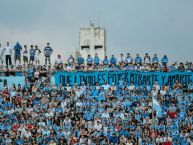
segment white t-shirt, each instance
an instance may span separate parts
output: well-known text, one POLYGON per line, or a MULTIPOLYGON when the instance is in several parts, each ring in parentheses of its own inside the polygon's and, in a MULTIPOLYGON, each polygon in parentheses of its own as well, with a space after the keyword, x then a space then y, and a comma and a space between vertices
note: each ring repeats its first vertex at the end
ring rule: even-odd
POLYGON ((78 107, 82 107, 82 102, 77 102, 76 105, 78 107))
POLYGON ((160 93, 162 96, 166 95, 167 91, 166 93, 166 90, 161 90, 160 93))
POLYGON ((35 79, 36 78, 40 78, 39 77, 40 72, 39 71, 35 71, 34 74, 35 79))
POLYGON ((126 57, 125 61, 128 63, 131 63, 133 59, 132 57, 126 57))
POLYGON ((120 57, 118 62, 120 63, 125 62, 125 58, 121 57, 120 57))
POLYGON ((26 48, 23 52, 23 56, 28 57, 28 50, 26 48))
POLYGON ((158 94, 157 90, 152 90, 152 95, 153 97, 157 96, 157 92, 158 94))
POLYGON ((53 117, 54 116, 52 112, 48 112, 50 113, 46 113, 46 117, 53 117))
POLYGON ((30 131, 26 131, 24 135, 25 135, 26 139, 27 138, 31 137, 31 132, 30 131))
POLYGON ((67 86, 65 87, 68 92, 70 92, 71 89, 73 89, 69 86, 67 86))
POLYGON ((98 131, 100 131, 102 127, 102 125, 100 124, 95 124, 94 128, 98 131))
POLYGON ((100 86, 96 86, 96 90, 99 90, 100 88, 100 86))
POLYGON ((66 102, 61 102, 61 107, 64 108, 67 106, 67 102, 65 101, 66 102))
POLYGON ((58 57, 55 61, 56 64, 63 64, 63 62, 61 58, 59 59, 58 57))
POLYGON ((71 63, 75 62, 74 61, 74 58, 72 57, 70 58, 69 58, 68 62, 71 63))
POLYGON ((135 85, 131 85, 127 88, 131 91, 135 90, 135 85))
POLYGON ((133 145, 133 143, 126 143, 126 145, 133 145))
POLYGON ((39 56, 40 52, 40 50, 39 49, 35 49, 35 56, 39 56))
POLYGON ((5 55, 11 55, 12 53, 12 47, 10 46, 6 46, 5 49, 5 55))
POLYGON ((105 112, 102 114, 102 118, 110 118, 109 113, 105 112))
POLYGON ((8 110, 8 114, 11 114, 15 112, 13 108, 10 110, 8 110))
POLYGON ((116 91, 117 89, 117 88, 114 84, 111 88, 111 90, 116 91))
POLYGON ((11 97, 12 97, 16 96, 17 92, 15 91, 11 91, 11 97))
POLYGON ((150 63, 150 61, 151 61, 149 57, 146 57, 145 56, 144 61, 145 64, 150 63))
POLYGON ((109 84, 105 84, 101 86, 105 89, 103 90, 109 90, 107 89, 111 86, 109 84))
POLYGON ((159 89, 160 91, 160 86, 157 84, 155 84, 154 86, 158 92, 159 89))

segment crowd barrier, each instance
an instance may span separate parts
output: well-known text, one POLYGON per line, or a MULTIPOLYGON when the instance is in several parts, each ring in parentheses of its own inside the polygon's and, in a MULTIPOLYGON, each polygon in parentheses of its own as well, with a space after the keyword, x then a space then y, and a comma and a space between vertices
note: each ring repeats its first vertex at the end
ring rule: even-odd
POLYGON ((20 84, 22 88, 25 84, 25 77, 23 76, 0 76, 0 90, 3 90, 5 86, 8 86, 10 88, 11 87, 13 83, 17 86, 19 84, 20 84))

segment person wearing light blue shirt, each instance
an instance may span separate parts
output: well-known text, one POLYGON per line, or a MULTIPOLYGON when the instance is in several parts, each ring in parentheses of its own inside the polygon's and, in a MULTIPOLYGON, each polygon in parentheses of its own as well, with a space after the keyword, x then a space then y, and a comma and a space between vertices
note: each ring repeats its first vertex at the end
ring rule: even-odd
POLYGON ((108 65, 109 63, 109 61, 106 55, 105 58, 103 60, 103 65, 108 65))
POLYGON ((130 55, 130 53, 127 53, 127 57, 125 59, 126 65, 131 64, 133 61, 133 59, 130 55))
POLYGON ((96 52, 94 59, 94 65, 97 65, 98 66, 100 62, 100 60, 97 53, 96 52))
POLYGON ((92 59, 91 55, 88 55, 87 60, 87 64, 88 66, 92 66, 93 62, 93 57, 92 59))
POLYGON ((155 55, 154 53, 154 57, 152 58, 152 62, 153 66, 154 64, 158 64, 159 62, 159 60, 156 53, 155 55))
POLYGON ((78 66, 79 65, 85 64, 84 63, 84 58, 80 55, 77 59, 78 66))
POLYGON ((110 59, 110 64, 112 65, 116 65, 117 61, 115 57, 114 56, 113 54, 112 57, 110 59))
POLYGON ((122 136, 128 137, 129 135, 129 131, 125 128, 123 128, 120 132, 120 136, 121 136, 124 135, 122 136))
POLYGON ((140 66, 142 62, 142 58, 138 55, 140 54, 136 54, 135 62, 136 64, 140 64, 140 66))
POLYGON ((110 137, 110 138, 109 142, 114 144, 115 145, 119 144, 118 143, 118 138, 115 133, 110 137))
POLYGON ((22 145, 23 144, 23 140, 19 138, 18 137, 15 141, 16 145, 22 145))
POLYGON ((89 111, 85 113, 84 116, 85 120, 88 121, 92 120, 93 118, 93 114, 89 111))
POLYGON ((168 58, 165 54, 161 60, 162 64, 163 65, 167 65, 168 62, 168 58))
POLYGON ((46 135, 49 136, 50 134, 50 130, 48 130, 47 128, 42 131, 42 135, 46 135))

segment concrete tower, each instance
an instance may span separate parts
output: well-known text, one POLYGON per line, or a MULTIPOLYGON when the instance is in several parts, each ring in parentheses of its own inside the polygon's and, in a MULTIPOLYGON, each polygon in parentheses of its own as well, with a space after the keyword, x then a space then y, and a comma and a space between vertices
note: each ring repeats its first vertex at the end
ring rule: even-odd
POLYGON ((87 56, 90 54, 93 59, 96 53, 97 53, 100 59, 103 59, 105 57, 106 53, 106 33, 105 28, 95 27, 94 24, 90 24, 90 27, 88 28, 80 28, 79 43, 80 43, 79 48, 79 54, 81 54, 84 59, 87 59, 87 56))

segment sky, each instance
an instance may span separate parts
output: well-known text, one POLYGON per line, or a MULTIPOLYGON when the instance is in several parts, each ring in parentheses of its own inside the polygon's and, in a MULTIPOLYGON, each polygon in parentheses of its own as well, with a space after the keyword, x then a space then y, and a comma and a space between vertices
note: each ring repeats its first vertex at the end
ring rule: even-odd
POLYGON ((170 62, 179 61, 193 61, 193 0, 111 0, 0 0, 0 42, 4 47, 8 40, 13 46, 18 40, 23 46, 24 44, 31 45, 38 45, 42 50, 49 41, 54 50, 52 58, 54 60, 57 54, 61 54, 63 59, 66 60, 70 54, 75 55, 75 51, 79 46, 79 32, 80 28, 89 27, 89 21, 93 22, 96 26, 100 26, 105 28, 107 32, 107 55, 115 54, 117 57, 121 53, 125 53, 130 52, 133 58, 137 52, 142 56, 147 52, 152 56, 155 52, 161 57, 165 54, 167 54, 170 62))

